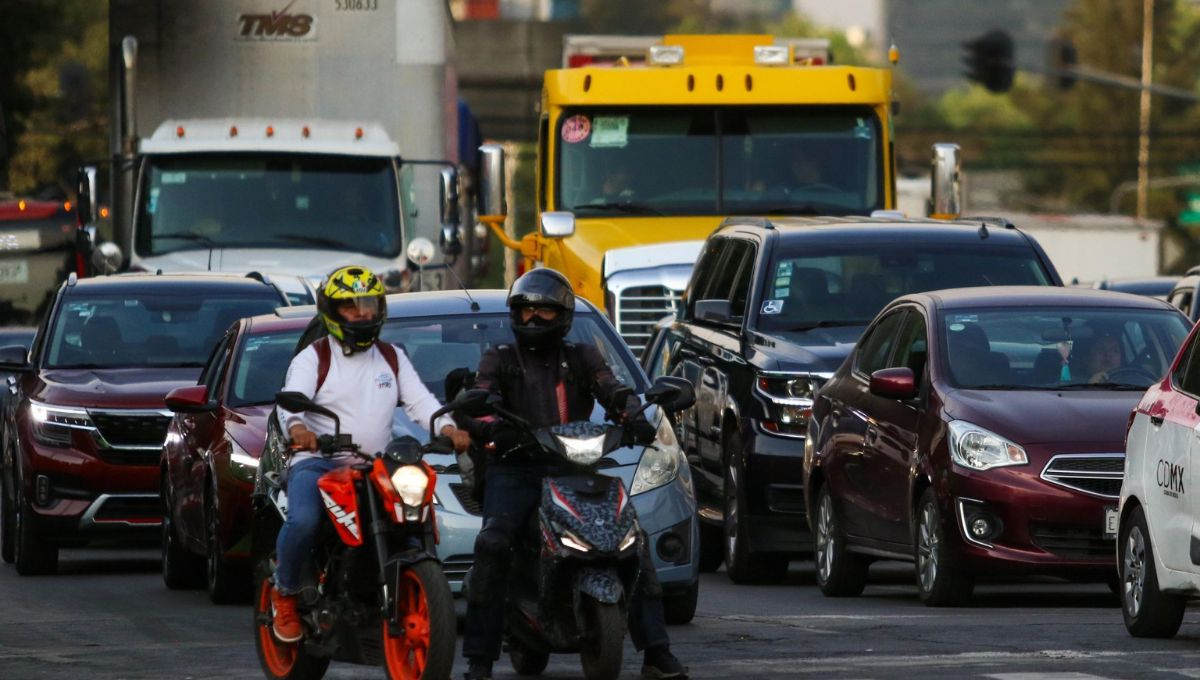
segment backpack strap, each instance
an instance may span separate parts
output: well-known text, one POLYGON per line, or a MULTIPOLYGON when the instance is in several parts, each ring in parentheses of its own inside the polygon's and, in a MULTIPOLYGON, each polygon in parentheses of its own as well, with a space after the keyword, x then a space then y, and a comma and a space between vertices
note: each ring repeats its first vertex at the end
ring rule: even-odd
POLYGON ((318 360, 316 385, 314 390, 313 397, 319 392, 327 377, 330 369, 332 352, 328 337, 323 337, 313 342, 313 346, 317 354, 318 360))
POLYGON ((390 343, 376 339, 375 346, 386 361, 394 376, 397 388, 397 406, 402 407, 404 403, 400 396, 399 363, 399 359, 396 347, 390 343))

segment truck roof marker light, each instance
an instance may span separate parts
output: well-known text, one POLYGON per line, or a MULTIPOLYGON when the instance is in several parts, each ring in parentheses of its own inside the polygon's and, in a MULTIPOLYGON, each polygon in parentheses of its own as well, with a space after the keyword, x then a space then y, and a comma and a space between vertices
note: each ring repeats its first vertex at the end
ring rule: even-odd
POLYGON ((754 47, 754 60, 755 64, 765 66, 784 66, 789 64, 791 59, 788 46, 784 45, 761 45, 754 47))
POLYGON ((309 126, 306 125, 302 127, 302 136, 306 139, 310 137, 310 130, 309 126))
POLYGON ((177 126, 176 130, 176 134, 177 138, 181 138, 185 136, 185 131, 183 126, 177 126))
POLYGON ((355 139, 360 140, 363 138, 364 132, 362 127, 356 127, 355 132, 355 139))
POLYGON ((690 92, 694 91, 695 84, 695 80, 694 75, 690 74, 687 77, 687 90, 690 92))
POLYGON ((649 53, 648 62, 654 65, 664 66, 679 65, 683 63, 684 57, 684 48, 680 45, 654 45, 649 48, 649 53))
POLYGON ((588 92, 590 89, 592 81, 592 76, 589 74, 584 77, 583 88, 584 92, 588 92))
POLYGON ((275 132, 273 126, 267 126, 266 131, 266 136, 269 138, 273 137, 275 132))
POLYGON ((753 80, 751 74, 745 74, 745 88, 747 92, 752 91, 753 87, 753 80))
POLYGON ((852 73, 848 75, 848 86, 851 91, 856 91, 856 79, 852 73))
POLYGON ((238 134, 238 129, 236 125, 231 125, 229 134, 231 138, 237 136, 238 134))
POLYGON ((586 66, 592 64, 595 60, 593 55, 574 54, 568 58, 568 68, 576 68, 586 66))
POLYGON ((717 91, 722 91, 724 83, 722 74, 717 74, 715 83, 717 91))

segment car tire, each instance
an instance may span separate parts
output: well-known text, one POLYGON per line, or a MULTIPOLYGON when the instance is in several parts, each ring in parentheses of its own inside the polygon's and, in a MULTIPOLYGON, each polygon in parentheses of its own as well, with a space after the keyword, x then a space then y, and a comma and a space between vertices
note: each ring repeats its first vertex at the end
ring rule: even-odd
POLYGON ((817 584, 825 596, 836 597, 859 596, 865 588, 870 561, 863 556, 848 551, 844 533, 835 511, 829 484, 825 483, 819 487, 817 495, 816 515, 814 523, 814 561, 817 584))
POLYGON ((203 560, 186 550, 179 539, 174 523, 171 509, 173 505, 173 496, 165 477, 161 486, 161 497, 163 501, 163 514, 161 522, 161 567, 164 584, 168 589, 175 590, 193 589, 202 586, 203 568, 203 560))
POLYGON ((663 604, 666 623, 670 625, 684 625, 690 623, 695 616, 698 600, 699 580, 682 590, 669 590, 663 593, 663 604))
POLYGON ((253 583, 248 570, 241 568, 236 564, 231 563, 225 558, 220 543, 219 518, 213 500, 214 492, 210 491, 206 496, 205 510, 206 526, 206 537, 205 576, 207 590, 211 601, 215 604, 236 604, 250 601, 253 589, 253 583))
POLYGON ((516 639, 509 643, 509 658, 514 672, 520 676, 536 676, 541 674, 547 666, 551 655, 547 652, 535 650, 516 639))
POLYGON ((747 535, 748 523, 742 520, 748 515, 748 505, 745 499, 742 442, 740 434, 735 431, 726 434, 724 452, 725 467, 724 490, 724 559, 728 576, 736 584, 767 584, 778 583, 786 577, 789 563, 787 556, 765 553, 751 553, 747 535))
POLYGON ((960 606, 970 599, 974 585, 973 577, 956 564, 950 555, 945 537, 945 524, 933 489, 928 487, 922 495, 917 507, 917 524, 915 528, 914 553, 915 576, 921 601, 928 606, 942 607, 947 606, 960 606))
POLYGON ((0 472, 0 557, 5 563, 12 564, 15 558, 15 523, 13 501, 10 486, 7 482, 7 476, 0 472))
POLYGON ((1154 638, 1171 638, 1177 633, 1181 625, 1186 604, 1183 598, 1164 593, 1159 589, 1150 536, 1142 507, 1137 505, 1129 514, 1123 523, 1119 534, 1120 556, 1118 564, 1121 576, 1121 599, 1123 618, 1128 631, 1133 637, 1154 638))
POLYGON ((702 520, 696 520, 700 522, 699 536, 700 544, 698 554, 698 567, 700 572, 709 573, 717 571, 724 561, 724 535, 723 526, 706 523, 702 520))
POLYGON ((14 564, 19 575, 28 576, 52 574, 57 570, 59 551, 57 546, 49 542, 39 533, 31 520, 32 514, 32 507, 25 498, 19 481, 14 486, 16 491, 14 501, 14 564))

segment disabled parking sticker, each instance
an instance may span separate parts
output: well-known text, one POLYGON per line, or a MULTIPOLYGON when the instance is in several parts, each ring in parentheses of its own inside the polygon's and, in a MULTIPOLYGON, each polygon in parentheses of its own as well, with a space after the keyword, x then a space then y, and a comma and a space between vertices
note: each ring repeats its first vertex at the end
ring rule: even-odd
POLYGON ((776 315, 781 313, 783 309, 784 300, 778 299, 773 299, 769 300, 765 300, 762 305, 761 314, 766 315, 776 315))
POLYGON ((591 131, 591 121, 586 115, 578 114, 569 117, 563 123, 561 127, 561 137, 564 142, 572 144, 578 143, 587 139, 591 131))

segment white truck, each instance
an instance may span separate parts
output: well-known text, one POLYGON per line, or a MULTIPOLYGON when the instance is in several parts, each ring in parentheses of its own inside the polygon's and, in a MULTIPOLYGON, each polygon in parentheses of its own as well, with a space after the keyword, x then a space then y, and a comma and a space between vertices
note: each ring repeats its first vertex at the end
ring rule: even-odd
MULTIPOLYGON (((114 115, 111 174, 112 241, 97 244, 93 227, 80 242, 94 271, 135 270, 265 272, 300 275, 314 281, 338 266, 354 262, 381 272, 389 291, 407 287, 405 244, 418 236, 441 242, 447 256, 464 250, 458 223, 458 107, 450 16, 446 3, 423 0, 207 0, 198 3, 163 0, 113 0, 110 15, 114 115)), ((94 224, 97 166, 81 169, 80 224, 94 224)))

